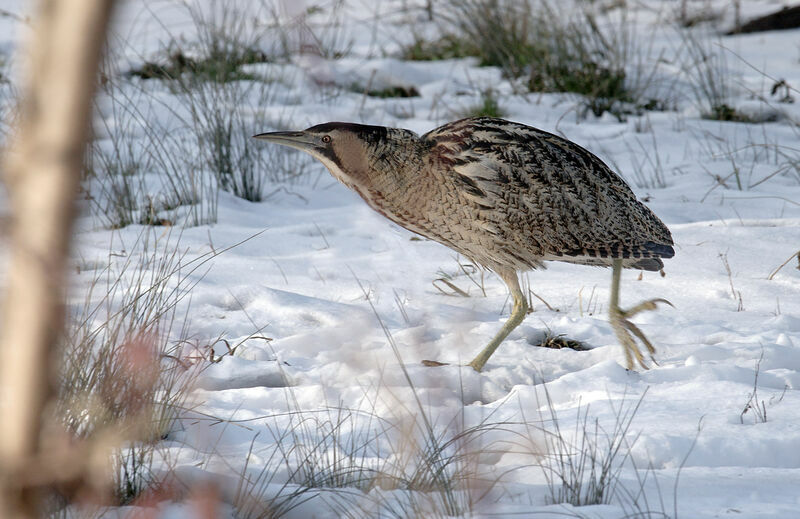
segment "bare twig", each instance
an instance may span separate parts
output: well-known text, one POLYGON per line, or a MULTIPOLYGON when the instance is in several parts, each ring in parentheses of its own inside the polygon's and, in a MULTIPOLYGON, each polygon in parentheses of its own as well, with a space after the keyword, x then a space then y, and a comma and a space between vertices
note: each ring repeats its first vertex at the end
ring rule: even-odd
POLYGON ((740 422, 744 425, 744 417, 747 412, 753 410, 755 423, 767 423, 767 415, 765 402, 763 400, 759 401, 757 389, 758 385, 758 379, 760 371, 760 365, 764 356, 764 351, 762 347, 760 356, 756 363, 753 388, 753 391, 749 394, 748 399, 740 415, 740 422))
POLYGON ((788 258, 769 275, 767 279, 772 280, 777 273, 794 258, 798 258, 798 269, 800 269, 800 250, 792 254, 789 258, 788 258))
POLYGON ((744 309, 742 296, 740 291, 737 291, 734 286, 732 278, 732 272, 729 264, 727 258, 727 252, 725 253, 720 253, 719 256, 721 259, 725 268, 728 278, 733 298, 738 300, 738 304, 737 311, 743 311, 744 309))
MULTIPOLYGON (((41 3, 30 47, 27 86, 19 107, 20 121, 12 146, 15 152, 7 155, 5 172, 14 213, 10 231, 12 253, 9 267, 8 286, 4 297, 1 353, 5 361, 0 368, 0 422, 4 425, 0 442, 0 516, 7 518, 38 516, 42 511, 41 494, 30 491, 30 485, 43 483, 19 477, 42 455, 41 433, 43 410, 52 392, 50 376, 58 336, 62 328, 63 310, 61 306, 74 210, 73 195, 77 192, 89 130, 91 101, 96 85, 96 75, 114 0, 87 2, 83 0, 46 0, 41 3)), ((92 467, 91 456, 77 456, 72 468, 80 467, 74 479, 83 478, 92 467)), ((57 460, 42 459, 48 468, 57 460)))
POLYGON ((469 294, 445 278, 439 278, 432 281, 433 286, 438 290, 445 295, 449 296, 453 296, 457 295, 463 297, 469 297, 469 294), (438 283, 442 283, 447 287, 453 291, 451 292, 444 290, 438 283))

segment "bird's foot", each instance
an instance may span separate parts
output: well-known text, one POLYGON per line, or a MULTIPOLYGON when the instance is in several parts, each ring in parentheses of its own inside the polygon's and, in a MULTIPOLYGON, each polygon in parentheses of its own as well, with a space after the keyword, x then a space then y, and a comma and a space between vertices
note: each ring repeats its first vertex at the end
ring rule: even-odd
POLYGON ((649 369, 642 352, 634 337, 639 339, 646 348, 653 364, 658 365, 654 358, 655 348, 640 329, 628 319, 642 312, 656 310, 658 303, 664 303, 673 306, 668 300, 660 298, 656 298, 642 302, 625 311, 614 305, 610 310, 610 323, 618 339, 624 350, 628 369, 634 369, 637 363, 642 369, 649 369))
POLYGON ((422 360, 421 362, 423 366, 428 367, 437 367, 449 365, 448 363, 441 362, 433 360, 422 360))

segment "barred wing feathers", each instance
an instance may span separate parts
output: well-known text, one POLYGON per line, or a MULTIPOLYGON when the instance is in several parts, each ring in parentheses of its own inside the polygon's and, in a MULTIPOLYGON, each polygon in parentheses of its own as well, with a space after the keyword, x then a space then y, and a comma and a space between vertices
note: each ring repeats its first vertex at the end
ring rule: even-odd
POLYGON ((557 260, 593 265, 610 265, 613 258, 625 258, 624 267, 658 270, 664 267, 661 258, 673 257, 673 243, 669 230, 648 208, 638 201, 628 185, 596 156, 578 145, 555 135, 521 124, 493 118, 473 118, 454 122, 431 131, 421 138, 429 143, 431 160, 448 167, 450 182, 473 206, 484 229, 495 236, 500 246, 514 257, 514 263, 523 263, 530 267, 538 266, 542 260, 557 260))

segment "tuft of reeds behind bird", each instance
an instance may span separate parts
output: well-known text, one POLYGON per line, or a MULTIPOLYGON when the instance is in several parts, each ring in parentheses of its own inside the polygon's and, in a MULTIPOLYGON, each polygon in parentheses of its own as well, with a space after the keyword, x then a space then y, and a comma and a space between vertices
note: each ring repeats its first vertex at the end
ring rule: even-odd
MULTIPOLYGON (((266 31, 237 5, 215 1, 203 6, 188 4, 184 7, 197 32, 197 40, 187 44, 175 36, 163 45, 163 61, 146 61, 142 68, 122 72, 110 64, 123 61, 109 58, 104 69, 102 87, 96 105, 96 132, 86 162, 83 191, 92 215, 106 228, 120 228, 131 224, 196 226, 216 221, 219 190, 223 190, 250 201, 262 201, 306 178, 313 159, 280 148, 251 146, 250 135, 270 129, 285 129, 290 125, 288 112, 276 116, 265 109, 288 95, 285 84, 292 82, 282 67, 253 69, 248 67, 287 59, 288 45, 281 32, 295 30, 277 25, 279 14, 264 4, 261 11, 265 19, 274 18, 275 24, 266 31), (164 85, 173 99, 163 97, 164 85)), ((125 41, 115 41, 108 52, 133 51, 125 41)))
POLYGON ((143 84, 128 81, 121 77, 118 71, 108 70, 107 79, 98 94, 95 105, 95 136, 89 147, 85 163, 82 195, 88 206, 89 212, 104 227, 114 229, 133 224, 160 226, 178 225, 193 226, 215 222, 217 217, 217 184, 214 178, 201 164, 194 149, 193 130, 181 113, 143 84))
MULTIPOLYGON (((653 89, 657 60, 650 56, 652 48, 642 41, 636 30, 636 24, 625 9, 600 9, 590 5, 582 5, 569 13, 557 4, 546 1, 513 2, 494 0, 447 1, 443 8, 436 10, 441 35, 438 40, 427 41, 418 37, 404 52, 404 56, 413 59, 441 59, 449 57, 476 56, 481 65, 499 67, 518 93, 528 92, 560 92, 580 95, 581 117, 590 112, 598 116, 608 111, 622 120, 627 114, 667 107, 671 101, 654 98, 653 89)), ((658 94, 667 94, 665 89, 658 94)))
POLYGON ((713 120, 737 122, 752 122, 750 118, 736 109, 732 99, 735 93, 732 84, 732 75, 722 40, 712 38, 710 32, 701 28, 676 28, 682 40, 685 53, 684 58, 683 71, 687 78, 695 105, 703 118, 713 120))

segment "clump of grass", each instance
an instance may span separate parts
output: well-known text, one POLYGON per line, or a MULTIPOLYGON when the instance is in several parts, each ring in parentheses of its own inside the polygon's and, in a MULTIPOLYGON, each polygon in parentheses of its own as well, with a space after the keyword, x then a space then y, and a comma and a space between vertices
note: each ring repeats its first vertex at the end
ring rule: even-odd
MULTIPOLYGON (((419 97, 420 95, 419 91, 413 86, 406 87, 404 86, 392 86, 381 89, 372 89, 365 92, 367 96, 381 98, 385 99, 390 98, 402 98, 419 97)), ((354 87, 355 89, 359 87, 354 87)))
POLYGON ((182 326, 178 337, 172 336, 178 315, 178 305, 196 282, 187 273, 187 264, 179 253, 167 243, 159 243, 150 228, 145 228, 124 262, 118 265, 111 261, 96 272, 84 302, 70 313, 61 349, 62 358, 58 376, 58 397, 53 418, 71 439, 115 437, 119 440, 112 452, 113 472, 112 496, 115 503, 122 505, 130 502, 145 491, 152 490, 160 484, 159 475, 152 470, 159 442, 172 428, 178 410, 185 407, 195 370, 185 362, 181 345, 187 327, 182 326))
POLYGON ((318 2, 305 8, 288 20, 283 16, 286 11, 277 2, 261 2, 263 18, 271 21, 267 24, 258 24, 255 28, 257 32, 265 36, 265 40, 274 42, 274 50, 270 53, 287 61, 297 54, 315 55, 326 59, 335 60, 346 56, 350 53, 355 41, 348 27, 351 14, 344 9, 346 0, 330 0, 323 2, 318 2))
POLYGON ((290 184, 304 178, 312 163, 312 158, 281 147, 260 145, 252 141, 251 136, 272 129, 286 129, 283 122, 267 120, 261 107, 270 105, 274 83, 270 81, 241 83, 206 83, 181 92, 180 97, 190 116, 190 125, 204 164, 214 177, 219 188, 230 192, 236 196, 253 202, 264 201, 281 188, 281 184, 290 184))
POLYGON ((267 52, 261 48, 267 46, 263 27, 258 27, 252 15, 231 4, 218 0, 213 0, 202 5, 187 3, 185 7, 197 32, 197 41, 179 44, 173 41, 161 52, 162 59, 145 61, 140 67, 128 71, 127 76, 137 77, 145 80, 156 79, 180 83, 178 90, 205 82, 221 83, 258 80, 257 76, 242 69, 248 65, 273 62, 281 57, 275 43, 270 44, 267 52))
POLYGON ((275 462, 280 463, 280 450, 274 449, 264 462, 259 455, 258 460, 262 468, 256 471, 252 470, 251 462, 254 457, 253 449, 258 433, 253 438, 243 467, 238 475, 238 482, 234 493, 230 497, 230 503, 235 512, 235 517, 242 519, 280 518, 295 508, 307 502, 320 496, 322 492, 314 492, 311 487, 298 486, 278 479, 278 470, 274 467, 275 462))
POLYGON ((283 120, 268 119, 264 107, 272 105, 283 76, 267 77, 243 70, 244 65, 280 58, 280 52, 262 52, 264 32, 248 25, 251 18, 231 4, 216 0, 202 6, 187 4, 188 13, 197 28, 198 40, 190 47, 197 59, 171 45, 163 52, 170 57, 167 64, 149 66, 137 72, 141 77, 157 77, 165 80, 180 102, 178 108, 162 102, 147 81, 126 81, 129 76, 109 73, 105 89, 113 111, 103 122, 110 141, 97 144, 88 167, 87 197, 94 211, 107 227, 117 228, 136 223, 148 225, 198 224, 216 221, 217 195, 221 188, 249 201, 261 201, 303 177, 313 160, 282 148, 258 145, 250 140, 251 135, 272 129, 282 129, 283 120), (171 116, 166 123, 161 112, 167 110, 171 116), (154 170, 162 173, 159 179, 150 174, 154 170))
MULTIPOLYGON (((304 489, 340 489, 331 493, 332 508, 347 517, 360 517, 353 509, 352 496, 343 489, 356 489, 366 494, 372 506, 393 517, 393 508, 399 505, 395 493, 405 495, 411 503, 419 499, 435 501, 437 508, 445 515, 460 515, 471 509, 465 485, 471 476, 473 452, 484 436, 502 425, 486 420, 473 427, 459 427, 465 418, 459 414, 445 427, 435 426, 433 418, 422 404, 395 420, 379 417, 375 412, 376 401, 385 393, 378 387, 375 394, 365 395, 363 406, 351 409, 338 405, 312 410, 301 408, 291 389, 287 389, 287 401, 290 411, 274 416, 274 424, 268 424, 269 433, 275 441, 273 453, 269 455, 271 466, 265 467, 262 479, 271 481, 278 465, 284 465, 289 483, 304 489)), ((418 400, 416 390, 412 385, 410 389, 418 400)), ((399 410, 405 406, 393 403, 399 410)))
POLYGON ((350 85, 349 90, 355 93, 359 93, 365 96, 374 97, 385 99, 394 98, 404 98, 419 97, 420 93, 414 85, 388 85, 376 88, 372 85, 375 75, 374 71, 365 85, 355 82, 350 85))
POLYGON ((461 54, 478 56, 481 65, 499 67, 517 89, 539 92, 562 92, 580 94, 585 110, 598 116, 608 111, 621 119, 627 114, 662 106, 657 100, 644 98, 644 93, 653 73, 635 67, 635 74, 629 74, 628 70, 643 50, 638 46, 634 25, 629 22, 623 10, 614 22, 609 14, 602 21, 589 5, 582 7, 577 16, 560 11, 549 2, 504 2, 496 0, 469 0, 448 3, 442 29, 449 48, 457 48, 461 54))
MULTIPOLYGON (((311 410, 302 408, 292 388, 286 387, 285 395, 288 412, 273 416, 266 423, 267 431, 274 441, 272 454, 268 458, 275 463, 272 467, 264 467, 264 473, 274 472, 280 465, 285 468, 287 484, 293 484, 308 489, 339 488, 355 488, 366 492, 385 476, 382 465, 388 465, 388 461, 374 462, 380 458, 378 442, 381 438, 379 419, 368 407, 352 409, 340 405, 326 406, 311 410)), ((369 406, 369 398, 364 401, 369 406)))
POLYGON ((197 32, 196 58, 188 57, 179 50, 167 53, 170 57, 168 64, 173 67, 169 76, 175 79, 185 78, 191 82, 211 81, 221 83, 233 81, 255 79, 252 75, 241 70, 244 65, 274 61, 270 54, 262 50, 264 32, 257 27, 253 18, 237 7, 220 0, 213 0, 205 4, 185 4, 197 32))
POLYGON ((433 61, 462 58, 478 56, 481 52, 475 45, 471 45, 466 41, 452 34, 445 34, 437 39, 427 40, 417 36, 411 44, 402 49, 400 56, 401 59, 411 61, 433 61))
MULTIPOLYGON (((202 77, 183 76, 183 80, 176 82, 175 89, 190 119, 185 124, 191 128, 197 147, 201 153, 201 168, 211 172, 218 187, 248 201, 263 201, 281 188, 277 183, 290 183, 303 177, 313 159, 280 147, 256 145, 249 137, 282 125, 282 121, 267 120, 263 108, 272 104, 282 77, 244 77, 236 71, 237 79, 252 79, 248 81, 202 81, 202 77)), ((267 54, 256 50, 262 43, 263 31, 258 27, 248 27, 248 14, 228 3, 215 0, 208 5, 188 7, 200 35, 199 43, 204 55, 215 57, 213 61, 236 63, 236 70, 246 62, 270 60, 270 55, 280 55, 277 49, 267 54)), ((233 70, 223 63, 220 70, 233 70)), ((217 67, 209 62, 212 71, 217 67)))
POLYGON ((479 102, 461 114, 464 117, 505 117, 505 112, 501 107, 495 91, 490 88, 481 91, 479 102))
POLYGON ((629 511, 628 516, 647 517, 664 517, 663 502, 661 512, 651 510, 648 503, 648 497, 644 486, 650 474, 650 470, 640 470, 632 460, 631 450, 638 436, 631 437, 631 426, 646 394, 646 390, 635 402, 626 404, 623 394, 623 403, 614 410, 615 420, 610 430, 606 430, 597 419, 591 419, 588 406, 578 408, 574 431, 564 430, 546 386, 544 386, 545 401, 539 412, 542 423, 547 424, 545 439, 547 456, 542 466, 550 492, 549 501, 553 503, 567 503, 577 507, 590 505, 609 504, 616 501, 629 511), (622 471, 627 466, 632 468, 640 488, 628 489, 621 482, 622 471))
MULTIPOLYGON (((396 400, 395 389, 378 384, 365 393, 362 403, 355 408, 347 408, 340 404, 310 409, 301 407, 292 388, 285 388, 287 411, 265 418, 267 433, 273 441, 268 449, 261 449, 262 469, 255 471, 242 471, 242 483, 233 504, 239 516, 256 517, 259 510, 288 510, 307 500, 319 498, 320 503, 341 517, 445 517, 469 513, 474 500, 469 483, 476 477, 474 461, 480 448, 487 448, 485 438, 502 429, 505 423, 492 423, 491 416, 473 426, 466 426, 464 412, 457 412, 450 422, 442 426, 423 405, 413 383, 409 388, 417 404, 410 408, 396 400), (399 411, 391 417, 379 417, 376 411, 378 401, 388 396, 387 405, 399 411)), ((490 488, 494 483, 482 481, 490 488)))
POLYGON ((189 126, 175 110, 162 103, 141 84, 132 84, 109 69, 96 105, 97 120, 101 121, 86 159, 83 188, 91 213, 107 228, 121 228, 132 224, 151 225, 170 225, 178 223, 191 226, 216 221, 216 185, 198 163, 197 153, 191 150, 187 136, 190 132, 189 126), (170 128, 160 121, 159 112, 169 111, 175 116, 169 119, 170 128), (159 179, 151 174, 154 169, 162 174, 159 179))
POLYGON ((709 111, 703 113, 703 118, 711 120, 734 122, 754 122, 752 118, 743 114, 727 104, 724 103, 720 104, 716 104, 711 107, 709 111))
MULTIPOLYGON (((760 371, 760 367, 764 356, 764 352, 762 348, 759 358, 756 362, 755 369, 753 388, 740 414, 740 423, 745 424, 745 415, 749 413, 752 416, 754 424, 767 423, 767 410, 766 401, 759 398, 758 391, 758 380, 760 371)), ((774 396, 768 401, 771 405, 776 404, 782 401, 789 386, 785 385, 782 393, 778 397, 774 396)))
POLYGON ((165 62, 160 63, 152 61, 145 62, 141 67, 130 70, 128 75, 144 79, 179 80, 191 77, 193 81, 205 81, 224 82, 257 79, 253 74, 242 71, 242 66, 272 61, 263 51, 248 47, 219 48, 214 40, 210 49, 203 49, 207 53, 199 58, 188 57, 182 50, 176 50, 169 53, 165 62))
POLYGON ((84 176, 94 180, 98 187, 93 193, 90 187, 85 188, 96 214, 104 220, 106 227, 113 229, 121 228, 139 222, 139 205, 144 189, 142 175, 142 162, 132 154, 130 149, 125 152, 116 148, 123 136, 116 134, 113 138, 111 152, 96 141, 92 143, 87 157, 84 176))
POLYGON ((605 112, 611 112, 618 116, 623 110, 617 106, 621 103, 631 103, 633 99, 626 87, 626 75, 623 68, 612 68, 598 64, 597 62, 573 57, 563 61, 548 59, 544 64, 544 72, 532 67, 528 86, 533 91, 546 91, 567 92, 579 94, 585 97, 585 107, 596 116, 600 116, 605 112))
POLYGON ((686 52, 687 60, 683 68, 690 84, 695 104, 704 119, 734 122, 753 122, 753 120, 735 109, 731 104, 731 80, 724 48, 720 40, 714 41, 708 33, 690 29, 679 29, 686 52))
POLYGON ((146 196, 147 188, 144 178, 145 172, 149 167, 149 158, 147 153, 132 136, 141 128, 139 121, 132 114, 135 104, 128 105, 128 101, 139 102, 142 98, 131 99, 122 94, 119 86, 111 73, 106 72, 106 80, 98 96, 101 100, 96 106, 97 119, 101 120, 101 127, 95 130, 101 135, 91 142, 85 158, 83 189, 92 213, 103 222, 104 227, 113 229, 122 228, 140 221, 141 215, 140 208, 146 196))
POLYGON ((514 78, 522 76, 538 51, 530 34, 535 30, 532 4, 527 0, 516 2, 509 2, 494 0, 448 0, 443 13, 444 26, 446 49, 458 49, 461 54, 477 56, 481 66, 496 66, 501 68, 508 77, 514 78))
POLYGON ((547 2, 543 2, 541 11, 537 13, 538 52, 533 55, 527 82, 528 88, 532 91, 568 92, 582 95, 585 109, 598 117, 607 111, 621 119, 627 113, 632 113, 659 104, 651 99, 644 99, 643 95, 651 75, 637 67, 635 76, 629 76, 626 69, 638 59, 637 37, 634 24, 630 23, 625 12, 620 12, 614 21, 609 14, 602 21, 588 5, 582 8, 579 15, 567 17, 547 2))

